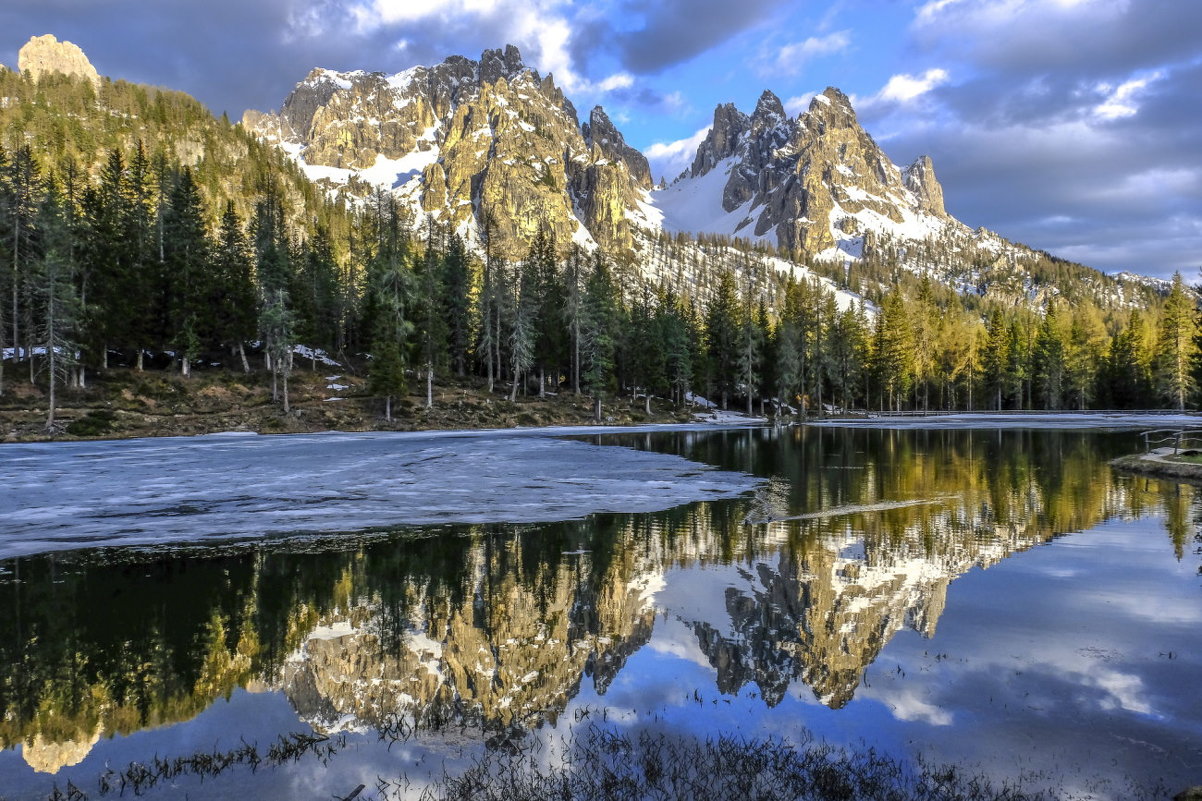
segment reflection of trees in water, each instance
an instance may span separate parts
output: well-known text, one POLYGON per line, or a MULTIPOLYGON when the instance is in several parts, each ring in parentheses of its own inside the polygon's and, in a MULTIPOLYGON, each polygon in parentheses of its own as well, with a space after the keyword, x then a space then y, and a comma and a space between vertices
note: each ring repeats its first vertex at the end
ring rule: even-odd
POLYGON ((742 578, 706 590, 721 594, 728 620, 685 620, 729 693, 753 681, 771 705, 799 678, 831 707, 848 702, 866 668, 896 631, 906 627, 933 634, 950 580, 975 565, 988 565, 1060 533, 1085 529, 1108 517, 1166 508, 1170 535, 1180 555, 1193 531, 1190 490, 1142 479, 1114 479, 1103 439, 1073 432, 851 432, 800 428, 779 433, 752 431, 657 440, 657 444, 701 461, 772 477, 769 492, 782 516, 882 501, 944 498, 936 503, 744 527, 748 502, 697 504, 658 515, 614 516, 543 526, 446 527, 423 538, 386 541, 351 551, 303 552, 263 549, 232 556, 204 555, 104 565, 45 557, 16 561, 0 588, 12 611, 0 624, 0 747, 26 742, 26 754, 44 770, 79 761, 98 737, 190 718, 235 689, 284 689, 302 716, 326 729, 353 722, 379 725, 400 713, 434 721, 456 718, 523 726, 556 718, 587 679, 602 694, 630 656, 649 640, 656 615, 655 593, 678 567, 731 565, 742 578))

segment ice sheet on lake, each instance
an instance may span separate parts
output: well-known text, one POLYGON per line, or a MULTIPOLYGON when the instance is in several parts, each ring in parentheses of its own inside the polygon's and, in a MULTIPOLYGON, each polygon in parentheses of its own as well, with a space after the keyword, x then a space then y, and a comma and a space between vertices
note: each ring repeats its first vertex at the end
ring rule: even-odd
MULTIPOLYGON (((600 512, 644 512, 662 510, 696 500, 736 496, 757 486, 757 480, 743 474, 718 471, 676 456, 555 438, 542 432, 436 433, 414 434, 381 433, 272 436, 233 435, 92 442, 11 444, 0 447, 0 558, 99 546, 149 546, 298 533, 355 531, 410 524, 558 521, 600 512)), ((549 433, 583 433, 572 429, 554 429, 549 433)))
POLYGON ((811 421, 811 425, 884 429, 961 429, 974 428, 989 429, 1008 428, 1065 429, 1148 428, 1202 427, 1202 416, 1194 414, 1148 414, 1113 412, 1049 413, 1009 414, 1002 412, 916 416, 912 417, 872 416, 861 418, 811 421))

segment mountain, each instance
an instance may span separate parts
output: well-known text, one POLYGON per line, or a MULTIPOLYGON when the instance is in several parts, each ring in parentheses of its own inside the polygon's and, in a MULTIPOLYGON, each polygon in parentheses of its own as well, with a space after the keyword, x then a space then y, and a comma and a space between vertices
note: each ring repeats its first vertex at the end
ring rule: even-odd
POLYGON ((699 147, 691 167, 667 189, 654 193, 654 204, 664 213, 663 224, 673 230, 710 232, 750 238, 822 258, 862 257, 865 232, 871 231, 900 239, 921 240, 950 231, 967 236, 969 230, 945 212, 942 191, 928 156, 903 169, 893 164, 859 123, 847 97, 833 86, 813 98, 806 113, 789 119, 777 95, 765 90, 750 117, 729 104, 717 107, 709 134, 699 147))
POLYGON ((416 67, 394 75, 315 69, 296 86, 277 113, 246 112, 243 126, 290 152, 311 179, 360 198, 377 189, 391 190, 404 199, 418 225, 427 218, 450 227, 477 243, 487 234, 502 255, 521 258, 541 223, 547 223, 560 243, 600 244, 617 251, 633 245, 632 214, 645 199, 651 182, 647 159, 628 145, 601 108, 594 109, 583 126, 574 107, 549 75, 543 77, 523 64, 519 51, 511 45, 502 50, 486 50, 477 62, 456 55, 433 67, 416 67))
POLYGON ((903 281, 929 276, 962 295, 1037 306, 1056 296, 1116 309, 1139 305, 1162 287, 1114 279, 960 222, 948 212, 932 160, 925 155, 904 168, 893 163, 860 124, 847 96, 832 86, 814 97, 805 113, 790 118, 776 94, 766 90, 749 116, 728 103, 715 108, 713 125, 687 170, 667 187, 654 188, 646 157, 633 148, 599 105, 584 122, 552 77, 526 67, 516 47, 485 51, 477 61, 455 55, 432 67, 417 66, 396 74, 313 69, 274 113, 245 112, 243 128, 284 149, 331 196, 359 203, 376 191, 393 192, 409 210, 414 229, 424 230, 427 220, 455 229, 479 253, 487 242, 493 253, 511 259, 524 258, 536 229, 545 223, 554 233, 562 256, 570 243, 602 249, 655 285, 668 281, 704 293, 718 270, 755 273, 746 279, 772 294, 784 280, 820 276, 841 290, 842 303, 879 295, 903 281))
POLYGON ((326 194, 312 184, 288 156, 226 119, 215 117, 204 105, 185 93, 102 77, 78 46, 50 35, 33 37, 19 52, 19 71, 0 68, 0 139, 8 148, 11 143, 26 143, 46 172, 62 172, 69 163, 90 180, 98 176, 114 150, 128 161, 139 145, 148 163, 188 166, 209 208, 219 213, 230 200, 244 220, 268 186, 283 198, 294 224, 318 220, 330 230, 346 230, 346 216, 326 194))

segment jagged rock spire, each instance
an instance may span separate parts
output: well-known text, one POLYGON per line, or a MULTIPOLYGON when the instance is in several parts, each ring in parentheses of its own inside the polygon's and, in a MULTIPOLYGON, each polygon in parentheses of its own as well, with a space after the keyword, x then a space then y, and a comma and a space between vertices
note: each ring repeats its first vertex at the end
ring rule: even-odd
POLYGON ((100 82, 99 75, 81 48, 69 41, 58 41, 54 35, 33 36, 21 49, 18 56, 18 67, 21 72, 29 71, 36 80, 45 75, 58 73, 86 78, 96 85, 100 82))

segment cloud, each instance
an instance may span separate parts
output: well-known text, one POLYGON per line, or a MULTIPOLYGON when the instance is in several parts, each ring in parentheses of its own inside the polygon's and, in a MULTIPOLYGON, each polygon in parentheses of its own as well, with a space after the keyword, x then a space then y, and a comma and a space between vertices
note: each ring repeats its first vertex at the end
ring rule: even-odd
POLYGON ((1112 89, 1108 83, 1102 83, 1097 87, 1100 92, 1108 93, 1106 100, 1094 108, 1094 113, 1104 119, 1114 119, 1133 116, 1139 111, 1135 101, 1144 91, 1150 83, 1163 77, 1163 72, 1157 71, 1147 77, 1135 78, 1127 81, 1112 89))
POLYGON ((1202 154, 1196 146, 1202 132, 1195 99, 1202 93, 1202 4, 1157 0, 933 0, 917 8, 908 32, 908 52, 925 70, 892 77, 876 95, 856 101, 866 125, 900 163, 929 152, 943 185, 949 211, 972 225, 985 225, 1008 237, 1108 271, 1128 269, 1164 277, 1176 270, 1194 273, 1202 252, 1202 154))
POLYGON ((807 110, 816 93, 811 91, 800 95, 787 98, 783 103, 784 108, 788 114, 795 116, 807 110))
POLYGON ((666 178, 670 181, 681 174, 692 162, 698 147, 704 141, 712 126, 706 126, 688 137, 671 142, 653 144, 644 151, 651 166, 653 176, 666 178))
POLYGON ((650 74, 689 60, 708 50, 768 21, 777 10, 789 6, 788 0, 743 0, 737 4, 725 0, 665 0, 658 2, 636 0, 622 4, 625 29, 619 30, 612 26, 605 26, 604 34, 612 37, 624 67, 636 74, 650 74))
POLYGON ((819 37, 810 37, 800 42, 788 44, 780 48, 771 64, 771 74, 796 75, 806 63, 815 58, 834 54, 847 49, 851 42, 851 34, 849 30, 841 30, 819 37))

